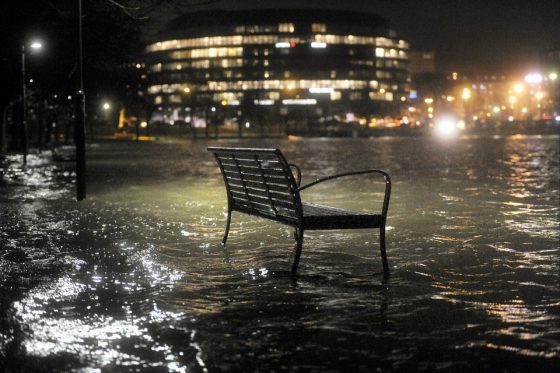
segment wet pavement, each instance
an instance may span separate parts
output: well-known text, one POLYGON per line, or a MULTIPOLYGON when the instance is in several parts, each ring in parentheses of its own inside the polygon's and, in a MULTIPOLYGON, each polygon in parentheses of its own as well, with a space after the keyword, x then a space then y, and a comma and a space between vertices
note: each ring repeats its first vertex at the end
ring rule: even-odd
MULTIPOLYGON (((557 136, 444 139, 423 138, 191 141, 141 143, 105 142, 88 147, 88 199, 75 203, 71 162, 54 162, 49 152, 31 155, 24 169, 19 156, 9 156, 0 163, 0 290, 0 368, 7 371, 333 371, 419 370, 552 371, 560 365, 560 229, 560 144, 557 136), (383 278, 376 230, 307 232, 298 277, 292 278, 289 273, 294 234, 289 227, 234 213, 227 247, 219 245, 225 224, 226 200, 223 183, 213 158, 205 150, 208 145, 279 147, 290 161, 302 166, 304 182, 334 173, 367 168, 387 169, 393 179, 393 194, 389 210, 388 251, 391 277, 383 278)), ((334 181, 301 193, 305 200, 358 209, 380 209, 383 187, 381 180, 368 177, 334 181)))

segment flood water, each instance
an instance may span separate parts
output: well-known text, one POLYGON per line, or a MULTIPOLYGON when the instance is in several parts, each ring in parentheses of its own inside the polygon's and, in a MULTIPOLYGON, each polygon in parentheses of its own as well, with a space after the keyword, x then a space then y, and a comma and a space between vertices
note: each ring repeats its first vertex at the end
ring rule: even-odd
MULTIPOLYGON (((560 152, 559 137, 515 137, 453 139, 417 138, 191 141, 141 143, 109 142, 88 147, 88 198, 80 203, 74 201, 72 164, 53 162, 49 152, 30 156, 26 169, 21 167, 21 157, 11 156, 2 161, 0 175, 0 291, 0 369, 18 371, 144 371, 203 372, 344 371, 349 372, 423 370, 472 371, 557 371, 560 366, 560 152), (383 277, 377 230, 307 231, 297 277, 289 273, 294 242, 292 228, 234 212, 227 247, 220 245, 226 221, 226 194, 220 173, 206 146, 280 147, 289 162, 301 165, 304 183, 339 172, 369 168, 388 170, 393 180, 387 237, 390 278, 383 277)), ((383 182, 373 176, 333 180, 302 192, 303 200, 360 210, 381 209, 383 182)))

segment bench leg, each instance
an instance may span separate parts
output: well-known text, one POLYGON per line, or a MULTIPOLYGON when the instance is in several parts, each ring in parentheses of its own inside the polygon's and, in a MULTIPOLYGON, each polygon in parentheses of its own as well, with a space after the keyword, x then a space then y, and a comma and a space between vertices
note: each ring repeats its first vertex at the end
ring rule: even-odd
POLYGON ((228 237, 230 227, 231 219, 231 214, 232 214, 231 210, 228 210, 227 220, 226 225, 225 233, 222 242, 222 243, 224 246, 228 237))
POLYGON ((385 272, 389 272, 389 269, 386 252, 385 228, 385 227, 386 226, 382 226, 380 229, 380 248, 382 260, 383 268, 385 272))
POLYGON ((303 229, 298 228, 295 232, 297 242, 296 243, 296 247, 294 255, 294 259, 292 267, 292 275, 295 275, 298 267, 301 254, 303 241, 304 233, 303 229))

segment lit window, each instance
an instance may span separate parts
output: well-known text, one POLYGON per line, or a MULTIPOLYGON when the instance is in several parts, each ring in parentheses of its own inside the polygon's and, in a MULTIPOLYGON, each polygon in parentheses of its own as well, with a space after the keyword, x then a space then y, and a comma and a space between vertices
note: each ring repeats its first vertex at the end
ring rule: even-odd
POLYGON ((325 33, 327 29, 326 26, 326 24, 320 23, 313 23, 311 28, 313 33, 325 33))
POLYGON ((340 100, 341 98, 341 92, 339 91, 332 91, 330 95, 330 100, 333 101, 340 100))
POLYGON ((169 103, 181 103, 181 96, 177 95, 170 95, 168 99, 169 101, 169 103))
POLYGON ((331 93, 334 91, 333 88, 329 87, 313 87, 309 88, 309 90, 310 93, 331 93))
POLYGON ((280 32, 293 33, 294 31, 294 24, 290 23, 281 23, 280 25, 279 23, 278 30, 280 32))
POLYGON ((269 99, 274 100, 278 100, 280 97, 280 93, 278 92, 268 92, 267 97, 269 99))
POLYGON ((282 99, 282 104, 287 105, 313 105, 317 104, 317 100, 315 99, 284 99, 283 101, 282 99))

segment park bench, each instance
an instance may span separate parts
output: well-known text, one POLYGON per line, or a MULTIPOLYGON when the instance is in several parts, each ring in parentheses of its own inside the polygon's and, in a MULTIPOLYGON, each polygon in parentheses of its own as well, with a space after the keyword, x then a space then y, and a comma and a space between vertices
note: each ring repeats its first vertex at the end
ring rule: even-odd
POLYGON ((296 273, 300 258, 305 230, 321 230, 375 228, 380 229, 380 248, 384 272, 388 271, 385 242, 385 229, 391 189, 390 176, 384 171, 373 169, 339 174, 322 178, 301 187, 301 169, 296 165, 288 163, 279 149, 209 147, 208 151, 214 154, 224 179, 227 194, 228 206, 225 234, 222 243, 225 244, 229 233, 232 212, 236 211, 272 220, 295 228, 296 247, 292 267, 292 274, 296 273), (367 174, 371 173, 381 174, 385 181, 385 191, 381 214, 374 214, 366 212, 359 212, 338 208, 301 202, 300 192, 325 181, 347 176, 367 174), (292 169, 296 171, 295 178, 292 169))

